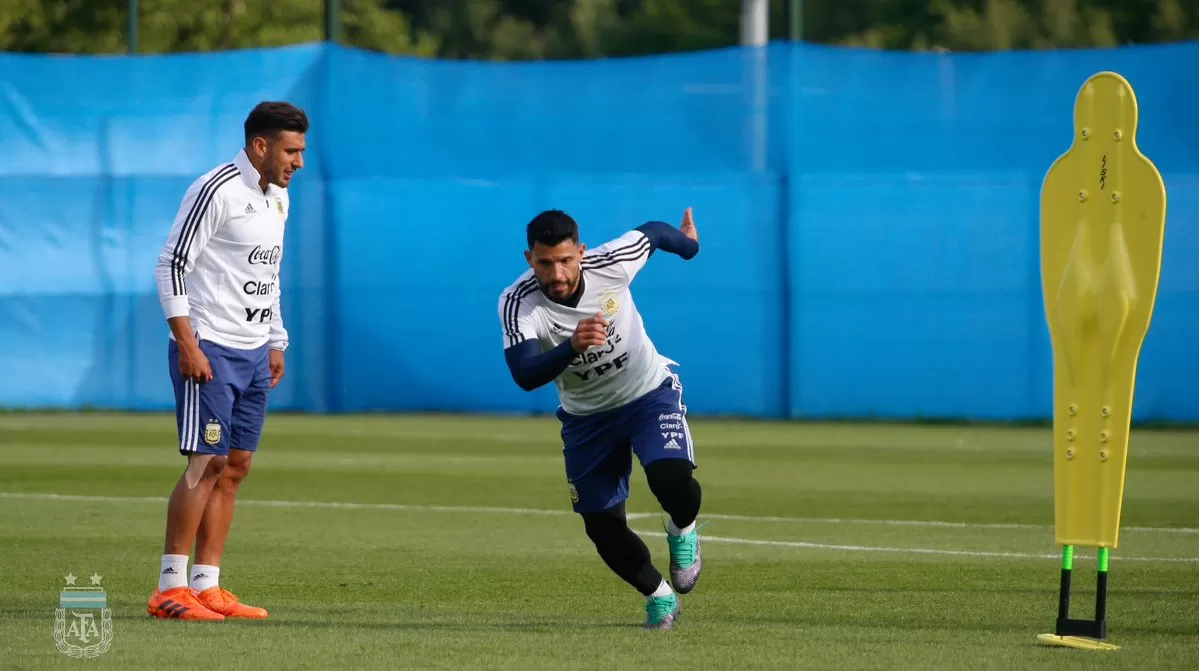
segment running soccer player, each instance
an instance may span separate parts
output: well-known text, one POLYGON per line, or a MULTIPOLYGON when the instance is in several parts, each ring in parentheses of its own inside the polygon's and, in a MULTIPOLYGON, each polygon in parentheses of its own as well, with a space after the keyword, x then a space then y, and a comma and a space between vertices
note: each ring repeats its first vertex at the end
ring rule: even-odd
POLYGON ((701 487, 692 475, 696 465, 679 378, 670 367, 678 364, 660 354, 648 336, 630 290, 631 282, 656 249, 690 259, 700 250, 690 207, 686 209, 680 229, 662 222, 649 222, 591 251, 579 243, 578 225, 568 214, 557 210, 541 212, 527 226, 526 262, 532 267, 502 292, 498 306, 505 344, 505 358, 515 382, 527 392, 556 381, 568 489, 574 511, 581 516, 585 530, 606 566, 646 597, 646 629, 671 629, 682 610, 678 595, 692 591, 701 571, 700 543, 695 523, 701 503, 701 487), (651 490, 670 519, 666 525, 670 564, 670 585, 653 565, 647 545, 627 526, 626 509, 633 454, 637 454, 651 490))
POLYGON ((157 586, 148 602, 147 613, 162 619, 222 620, 228 617, 267 618, 267 610, 243 604, 219 584, 220 561, 232 520, 237 490, 249 471, 265 420, 269 391, 282 379, 288 338, 281 315, 279 274, 289 202, 287 188, 294 173, 302 168, 309 120, 302 110, 285 102, 260 102, 244 122, 245 143, 231 162, 213 169, 190 184, 156 265, 158 295, 170 330, 168 357, 174 391, 180 452, 188 462, 168 501, 164 550, 157 586), (194 542, 195 558, 189 582, 186 565, 194 542))

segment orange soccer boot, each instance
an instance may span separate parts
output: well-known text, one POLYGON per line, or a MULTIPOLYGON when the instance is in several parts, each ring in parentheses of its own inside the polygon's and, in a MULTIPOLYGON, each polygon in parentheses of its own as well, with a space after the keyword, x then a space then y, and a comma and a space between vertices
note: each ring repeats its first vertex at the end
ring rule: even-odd
POLYGON ((220 621, 225 619, 224 615, 210 609, 198 600, 193 591, 187 585, 162 591, 156 588, 147 605, 147 614, 162 619, 174 619, 200 621, 220 621))
POLYGON ((264 619, 268 617, 268 612, 263 608, 251 606, 241 603, 237 597, 226 589, 216 586, 197 593, 197 599, 207 608, 226 617, 233 618, 264 619))

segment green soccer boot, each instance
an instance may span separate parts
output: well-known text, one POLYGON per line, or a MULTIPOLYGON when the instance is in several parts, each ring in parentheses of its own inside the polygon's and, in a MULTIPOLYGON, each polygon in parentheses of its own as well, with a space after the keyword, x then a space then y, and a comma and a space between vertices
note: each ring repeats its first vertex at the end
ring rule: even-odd
POLYGON ((644 628, 648 630, 668 630, 672 629, 681 612, 681 602, 676 594, 672 593, 666 596, 660 597, 647 597, 646 606, 647 617, 644 628))
POLYGON ((671 534, 668 527, 664 524, 670 556, 670 577, 673 588, 680 594, 689 593, 694 587, 699 578, 702 568, 702 560, 701 547, 698 532, 699 526, 694 527, 691 532, 678 536, 671 534))

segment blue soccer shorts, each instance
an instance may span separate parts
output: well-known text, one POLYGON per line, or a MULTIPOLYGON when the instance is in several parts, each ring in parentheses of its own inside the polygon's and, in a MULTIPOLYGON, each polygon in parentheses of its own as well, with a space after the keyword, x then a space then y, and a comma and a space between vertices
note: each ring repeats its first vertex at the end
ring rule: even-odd
POLYGON ((604 511, 627 500, 632 466, 632 455, 636 454, 643 468, 648 464, 661 459, 687 459, 694 468, 696 463, 678 376, 672 374, 661 386, 629 404, 592 415, 571 415, 559 408, 557 415, 562 424, 563 449, 569 494, 574 511, 580 514, 604 511))
POLYGON ((266 416, 270 386, 269 351, 266 345, 250 350, 236 349, 201 340, 199 344, 211 367, 213 379, 206 384, 184 379, 179 371, 179 352, 177 342, 171 338, 169 345, 169 364, 176 402, 176 414, 180 454, 228 455, 230 448, 253 451, 257 448, 266 416))

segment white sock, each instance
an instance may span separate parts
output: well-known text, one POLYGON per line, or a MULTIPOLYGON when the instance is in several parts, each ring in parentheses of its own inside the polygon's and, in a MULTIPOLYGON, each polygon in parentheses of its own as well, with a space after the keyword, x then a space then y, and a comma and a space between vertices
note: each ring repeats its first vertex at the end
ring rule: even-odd
POLYGON ((677 536, 687 534, 694 530, 696 525, 694 521, 687 526, 681 529, 676 526, 673 520, 668 520, 668 532, 673 535, 677 536))
POLYGON ((656 597, 663 597, 668 596, 673 593, 668 583, 664 579, 662 581, 657 589, 651 596, 656 597))
POLYGON ((190 581, 190 587, 198 592, 201 592, 212 587, 218 586, 220 569, 216 566, 195 564, 192 569, 190 581))
POLYGON ((187 586, 187 565, 189 557, 185 555, 163 554, 162 559, 161 570, 158 585, 160 592, 175 588, 187 586))

